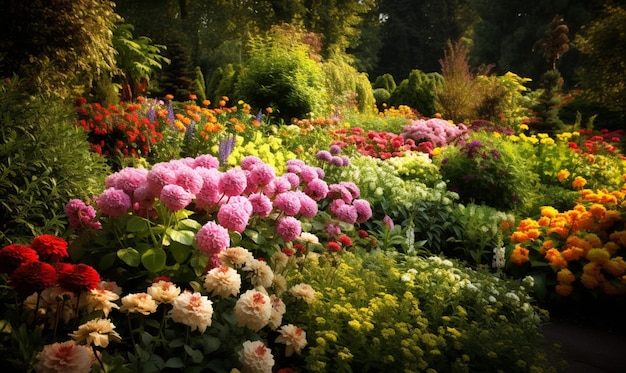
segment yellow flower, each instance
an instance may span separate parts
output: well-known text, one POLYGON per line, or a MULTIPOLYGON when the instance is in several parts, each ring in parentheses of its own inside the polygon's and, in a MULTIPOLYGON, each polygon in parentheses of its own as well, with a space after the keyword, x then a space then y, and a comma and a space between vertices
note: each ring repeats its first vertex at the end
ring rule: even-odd
POLYGON ((572 183, 572 187, 576 189, 580 189, 584 187, 585 186, 587 182, 584 178, 580 176, 576 176, 573 182, 572 183))
POLYGON ((607 262, 610 258, 610 253, 606 250, 603 248, 594 248, 590 250, 589 250, 586 256, 586 258, 592 262, 600 264, 603 264, 607 262))
POLYGON ((565 268, 560 270, 557 274, 557 279, 561 284, 568 285, 575 281, 575 277, 573 273, 568 269, 565 268))
POLYGON ((559 181, 560 182, 564 182, 562 181, 566 179, 570 176, 570 172, 567 169, 563 169, 558 172, 557 177, 559 181))
POLYGON ((519 126, 520 130, 527 130, 529 129, 528 125, 524 124, 522 124, 519 126))

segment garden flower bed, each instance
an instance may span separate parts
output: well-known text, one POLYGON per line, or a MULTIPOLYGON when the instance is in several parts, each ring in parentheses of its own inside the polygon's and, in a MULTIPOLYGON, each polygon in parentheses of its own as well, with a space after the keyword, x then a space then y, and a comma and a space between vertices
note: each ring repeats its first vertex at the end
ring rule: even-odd
POLYGON ((345 372, 358 371, 451 372, 496 371, 518 372, 559 371, 561 367, 549 355, 557 351, 542 343, 541 325, 550 320, 549 308, 554 305, 586 303, 593 299, 622 307, 626 285, 623 160, 616 145, 622 133, 569 132, 554 137, 528 133, 524 125, 512 132, 454 124, 439 118, 417 118, 392 110, 378 117, 382 122, 396 121, 405 125, 378 130, 359 127, 359 117, 341 120, 298 121, 291 124, 272 124, 271 108, 254 113, 243 101, 231 106, 227 97, 216 106, 142 99, 130 106, 107 108, 78 101, 79 126, 87 130, 92 149, 109 159, 112 170, 92 198, 68 200, 63 212, 69 228, 61 234, 43 234, 5 245, 0 251, 2 279, 2 362, 18 370, 53 371, 64 364, 76 372, 152 372, 183 369, 190 372, 345 372))

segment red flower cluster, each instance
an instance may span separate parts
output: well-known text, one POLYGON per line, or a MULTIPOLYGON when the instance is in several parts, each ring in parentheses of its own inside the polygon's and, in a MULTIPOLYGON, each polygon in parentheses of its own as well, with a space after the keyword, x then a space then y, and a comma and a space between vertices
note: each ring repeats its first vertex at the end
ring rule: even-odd
POLYGON ((165 112, 149 114, 150 108, 145 105, 121 103, 117 105, 110 105, 106 108, 98 103, 89 104, 85 98, 77 98, 75 110, 79 118, 76 124, 88 131, 88 139, 91 147, 95 152, 106 156, 122 154, 126 156, 145 156, 149 154, 151 146, 163 139, 163 135, 159 130, 161 125, 156 117, 165 117, 165 112))
POLYGON ((579 131, 581 136, 579 142, 569 142, 569 147, 578 153, 588 155, 603 154, 610 155, 614 155, 620 152, 619 148, 615 145, 620 143, 622 136, 624 136, 625 131, 620 129, 621 130, 610 131, 606 129, 601 130, 599 134, 587 129, 582 129, 579 131))
POLYGON ((0 249, 0 272, 8 274, 8 284, 16 290, 20 295, 28 295, 58 285, 65 290, 78 293, 96 288, 100 281, 100 276, 94 268, 85 264, 72 264, 59 261, 68 256, 68 243, 62 238, 50 235, 41 235, 33 239, 29 245, 11 244, 0 249))
POLYGON ((349 130, 342 129, 330 131, 331 135, 336 139, 332 143, 345 148, 350 144, 353 144, 361 154, 382 159, 387 159, 393 157, 403 156, 408 151, 420 150, 413 140, 408 138, 405 142, 404 136, 388 132, 368 131, 363 137, 364 130, 357 127, 349 130))

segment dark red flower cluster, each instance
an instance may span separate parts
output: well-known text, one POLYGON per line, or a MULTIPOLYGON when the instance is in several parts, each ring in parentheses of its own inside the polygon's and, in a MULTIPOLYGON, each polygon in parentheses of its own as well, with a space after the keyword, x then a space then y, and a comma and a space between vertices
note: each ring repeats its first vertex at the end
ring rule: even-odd
POLYGON ((403 156, 408 151, 420 150, 412 138, 405 140, 403 136, 389 132, 368 131, 364 136, 364 130, 357 127, 349 130, 343 129, 330 131, 331 135, 336 139, 332 143, 345 148, 350 144, 355 145, 357 149, 361 154, 382 159, 387 159, 393 157, 403 156))
POLYGON ((58 271, 58 285, 65 290, 76 293, 86 292, 97 287, 100 281, 100 274, 92 267, 82 263, 77 264, 73 264, 57 267, 58 271))
POLYGON ((609 131, 608 129, 604 129, 599 132, 586 129, 581 129, 579 132, 581 136, 579 140, 575 142, 571 140, 568 145, 572 149, 578 153, 591 156, 599 154, 614 155, 621 153, 619 147, 617 146, 620 142, 626 131, 621 129, 619 130, 609 131))
POLYGON ((160 124, 155 113, 149 114, 150 107, 136 103, 121 103, 117 105, 110 105, 106 108, 98 103, 89 104, 85 98, 78 98, 76 102, 75 110, 78 115, 77 125, 85 129, 88 133, 88 140, 93 151, 106 156, 116 156, 120 154, 124 156, 147 156, 150 152, 152 146, 163 139, 163 135, 160 130, 165 124, 165 119, 160 124))
POLYGON ((11 273, 21 265, 28 262, 39 261, 39 256, 35 250, 26 245, 18 244, 11 244, 6 246, 0 250, 0 273, 11 273))
POLYGON ((39 292, 45 289, 54 286, 57 282, 58 276, 54 267, 46 262, 36 261, 31 261, 21 265, 12 272, 9 277, 9 285, 13 287, 18 293, 25 295, 29 295, 36 292, 39 292))
POLYGON ((30 243, 30 247, 37 252, 40 260, 52 263, 54 263, 69 256, 68 251, 68 243, 62 238, 52 235, 41 235, 34 238, 30 243))

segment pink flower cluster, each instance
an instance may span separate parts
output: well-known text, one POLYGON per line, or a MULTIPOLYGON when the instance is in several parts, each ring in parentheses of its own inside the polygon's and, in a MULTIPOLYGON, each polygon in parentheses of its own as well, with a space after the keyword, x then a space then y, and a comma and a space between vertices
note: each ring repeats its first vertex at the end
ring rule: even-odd
MULTIPOLYGON (((403 156, 405 152, 409 151, 418 150, 416 143, 413 139, 407 139, 400 135, 389 132, 368 131, 363 137, 364 130, 360 128, 354 128, 349 131, 345 129, 331 131, 331 133, 336 139, 332 144, 345 148, 350 144, 354 144, 360 153, 368 156, 386 159, 393 157, 403 156)), ((322 156, 327 155, 323 152, 322 156)))
POLYGON ((427 120, 421 119, 414 120, 405 126, 401 135, 407 141, 412 140, 418 147, 420 151, 425 151, 432 155, 432 148, 444 146, 460 137, 467 132, 467 126, 460 124, 455 125, 445 120, 437 118, 432 118, 427 120))
MULTIPOLYGON (((95 199, 98 209, 104 216, 117 217, 129 213, 151 218, 157 216, 157 201, 173 212, 185 209, 216 217, 216 221, 210 220, 198 232, 196 236, 197 247, 211 258, 213 266, 219 264, 216 255, 230 245, 229 232, 243 233, 252 219, 270 218, 276 225, 276 233, 286 243, 294 240, 302 234, 301 218, 312 219, 318 214, 318 203, 323 200, 330 199, 325 205, 330 206, 330 214, 337 220, 351 224, 365 222, 373 215, 368 201, 359 198, 360 192, 354 183, 343 183, 328 185, 324 180, 324 171, 320 168, 307 165, 304 161, 294 159, 287 161, 285 174, 277 176, 273 168, 254 156, 245 157, 239 166, 225 171, 219 171, 219 159, 209 155, 203 155, 196 158, 188 158, 155 164, 150 170, 128 167, 108 176, 105 182, 106 190, 95 199)), ((70 209, 77 225, 98 228, 93 221, 92 211, 73 200, 70 209)))

